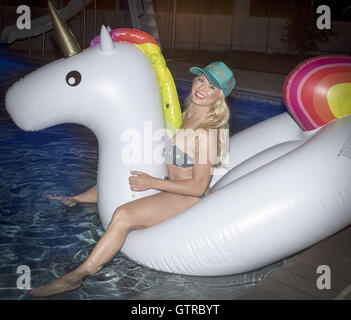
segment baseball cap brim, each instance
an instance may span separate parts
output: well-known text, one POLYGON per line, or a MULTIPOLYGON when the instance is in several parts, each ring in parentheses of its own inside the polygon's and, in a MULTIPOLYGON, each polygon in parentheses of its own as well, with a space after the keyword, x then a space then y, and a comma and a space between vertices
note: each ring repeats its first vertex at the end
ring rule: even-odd
POLYGON ((198 76, 201 76, 199 75, 204 74, 210 83, 214 85, 216 87, 220 89, 222 89, 221 86, 215 78, 210 73, 203 69, 198 67, 191 67, 189 71, 194 74, 198 76))

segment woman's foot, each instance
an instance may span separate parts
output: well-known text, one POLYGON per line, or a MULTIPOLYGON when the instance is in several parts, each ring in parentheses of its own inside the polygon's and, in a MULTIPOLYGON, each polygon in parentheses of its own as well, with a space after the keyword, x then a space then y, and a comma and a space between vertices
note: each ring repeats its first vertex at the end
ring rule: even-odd
POLYGON ((44 194, 41 196, 49 199, 58 200, 62 201, 63 204, 68 206, 71 207, 77 204, 78 203, 97 203, 97 184, 86 191, 78 195, 71 197, 58 196, 54 194, 44 194))
POLYGON ((43 297, 50 296, 74 290, 80 287, 85 276, 89 275, 87 272, 83 271, 79 268, 78 268, 67 274, 62 277, 36 289, 30 290, 28 292, 29 295, 33 297, 43 297))
POLYGON ((52 200, 57 200, 61 201, 64 205, 71 207, 75 205, 79 202, 83 202, 85 201, 78 196, 68 197, 62 196, 58 196, 54 194, 43 194, 42 197, 45 198, 52 200))

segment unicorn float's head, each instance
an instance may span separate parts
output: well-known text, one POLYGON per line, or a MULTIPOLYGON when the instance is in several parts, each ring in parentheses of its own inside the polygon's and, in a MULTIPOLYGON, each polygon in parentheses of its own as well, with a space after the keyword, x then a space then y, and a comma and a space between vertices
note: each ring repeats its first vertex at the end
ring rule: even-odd
POLYGON ((83 125, 92 130, 96 136, 99 144, 99 158, 98 181, 99 211, 103 224, 107 225, 117 205, 133 199, 128 183, 129 170, 145 170, 157 176, 163 175, 166 166, 143 161, 150 158, 155 146, 153 142, 142 150, 143 158, 135 162, 122 161, 123 155, 123 143, 131 137, 125 134, 132 131, 143 139, 146 125, 151 131, 150 135, 166 126, 170 130, 179 128, 181 124, 181 113, 174 83, 156 41, 149 35, 140 31, 131 29, 118 29, 110 31, 103 25, 100 35, 91 42, 90 48, 81 51, 73 35, 49 2, 49 7, 58 36, 60 45, 65 57, 48 64, 29 74, 14 84, 6 93, 6 109, 15 123, 23 130, 34 131, 65 123, 75 123, 83 125))
MULTIPOLYGON (((72 33, 61 19, 49 0, 49 7, 58 37, 58 41, 65 57, 47 65, 33 72, 17 82, 8 90, 6 98, 6 108, 17 125, 24 130, 40 130, 60 123, 75 122, 91 127, 91 122, 95 122, 99 116, 110 110, 108 106, 113 102, 114 108, 122 108, 120 115, 127 115, 128 104, 138 101, 133 108, 140 108, 145 110, 145 104, 150 100, 157 100, 156 108, 160 111, 163 107, 167 127, 171 129, 180 126, 181 120, 179 103, 175 94, 166 97, 160 89, 164 86, 168 86, 165 91, 172 91, 174 84, 156 41, 146 33, 131 29, 117 29, 110 32, 102 25, 100 35, 91 42, 90 48, 82 51, 72 33), (163 106, 159 105, 161 92, 163 106)), ((139 110, 133 109, 133 113, 140 114, 139 110)))
POLYGON ((22 129, 28 131, 40 130, 55 125, 70 122, 84 125, 92 129, 98 136, 100 128, 96 128, 96 124, 100 121, 112 121, 117 125, 116 121, 121 120, 128 121, 124 117, 133 117, 133 113, 138 115, 150 101, 156 102, 157 113, 162 112, 157 81, 149 60, 140 50, 133 45, 124 42, 118 43, 113 42, 107 29, 103 26, 100 33, 101 42, 99 46, 87 49, 70 57, 57 60, 36 70, 14 84, 8 91, 6 97, 6 107, 14 122, 22 129), (119 119, 113 119, 112 115, 119 108, 119 119), (146 82, 149 90, 144 90, 145 86, 146 82))

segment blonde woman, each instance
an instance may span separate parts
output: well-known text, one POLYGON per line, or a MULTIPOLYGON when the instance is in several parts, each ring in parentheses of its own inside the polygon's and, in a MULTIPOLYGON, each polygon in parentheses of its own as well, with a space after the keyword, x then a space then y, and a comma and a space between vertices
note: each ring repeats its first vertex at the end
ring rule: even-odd
MULTIPOLYGON (((225 100, 235 86, 235 81, 232 71, 222 62, 214 62, 202 69, 195 66, 189 70, 197 76, 193 80, 191 92, 186 101, 186 105, 183 114, 183 125, 173 138, 166 141, 165 156, 167 163, 168 175, 166 179, 155 178, 143 172, 132 171, 129 180, 130 186, 133 191, 142 191, 153 189, 163 191, 156 194, 132 201, 117 208, 106 231, 94 248, 84 263, 74 270, 60 278, 29 292, 31 296, 37 297, 48 296, 76 289, 81 286, 83 279, 87 276, 95 273, 114 257, 123 245, 130 230, 150 227, 174 216, 195 204, 211 193, 209 186, 211 180, 213 168, 221 164, 228 150, 228 131, 229 109, 225 100)), ((61 199, 68 205, 72 205, 78 202, 97 202, 97 188, 95 186, 87 191, 77 196, 61 199)))

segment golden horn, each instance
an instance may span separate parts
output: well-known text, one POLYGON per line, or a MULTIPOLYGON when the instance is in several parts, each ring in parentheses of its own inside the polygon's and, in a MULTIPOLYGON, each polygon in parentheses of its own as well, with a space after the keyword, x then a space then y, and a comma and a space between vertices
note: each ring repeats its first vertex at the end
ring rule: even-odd
POLYGON ((59 45, 65 57, 70 57, 75 55, 82 51, 78 43, 73 34, 66 24, 59 15, 57 11, 52 4, 51 1, 48 1, 48 7, 53 23, 58 39, 59 45))

